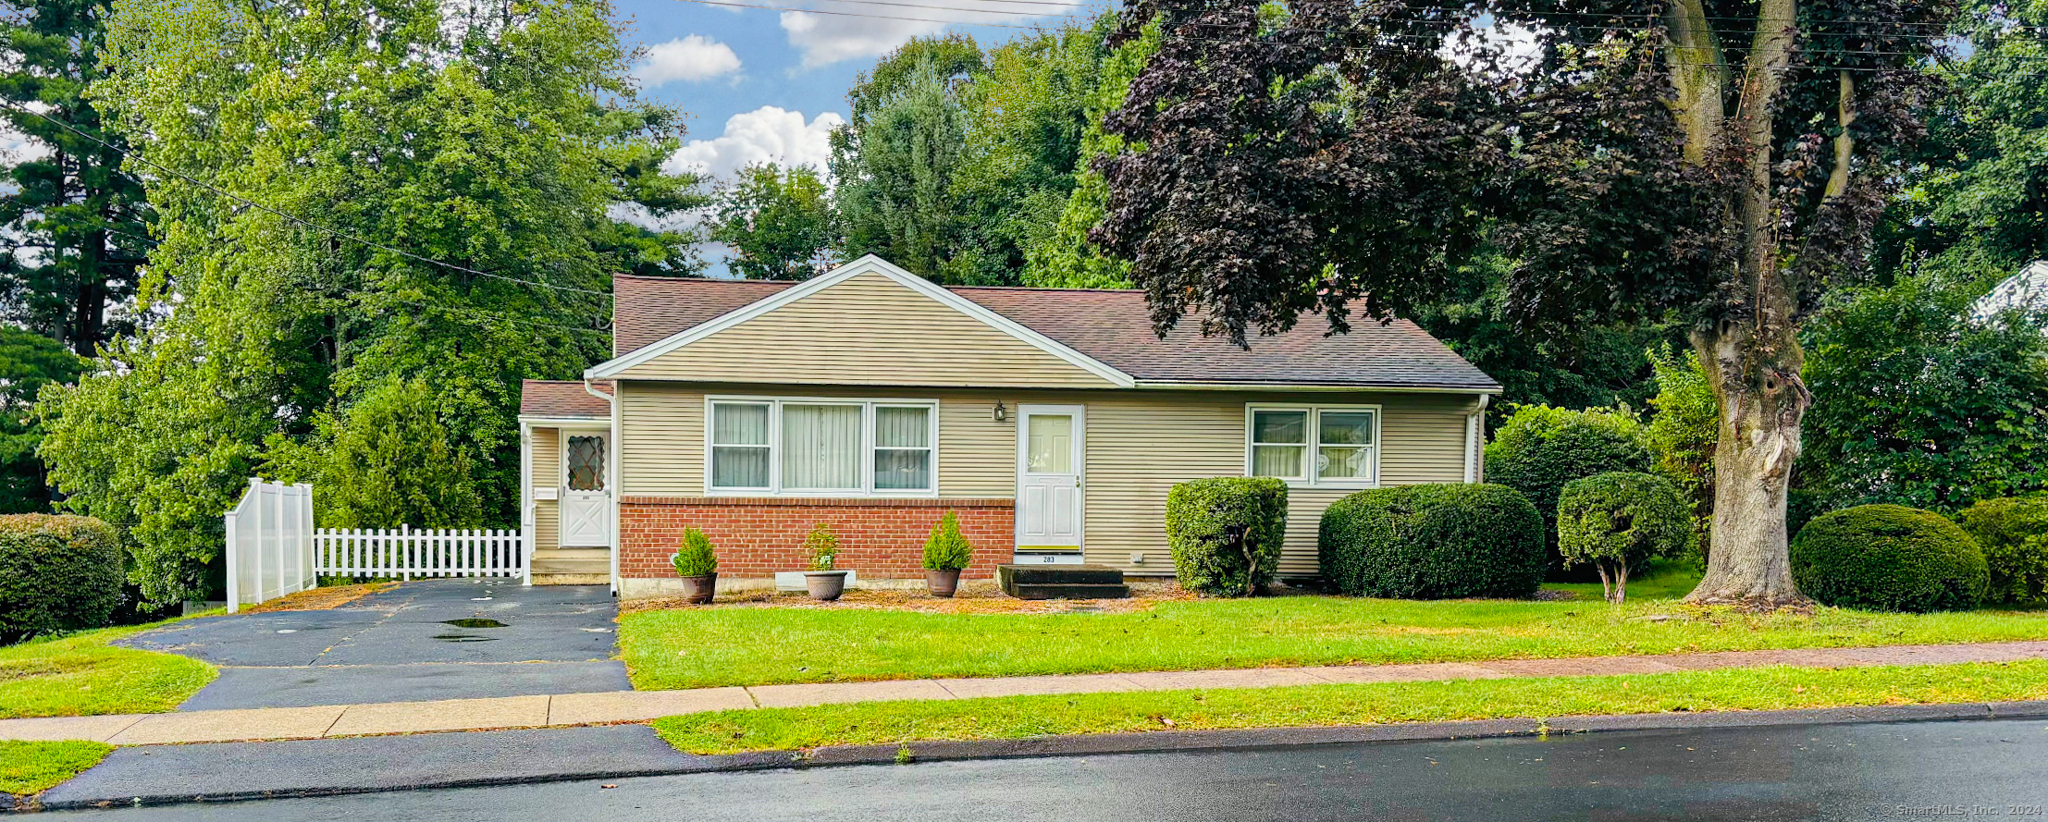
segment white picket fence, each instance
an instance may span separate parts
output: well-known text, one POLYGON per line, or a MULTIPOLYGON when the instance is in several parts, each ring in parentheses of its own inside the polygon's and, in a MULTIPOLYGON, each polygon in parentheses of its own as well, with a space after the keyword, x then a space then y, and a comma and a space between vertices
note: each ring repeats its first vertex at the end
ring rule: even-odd
POLYGON ((235 508, 225 513, 227 607, 231 614, 243 606, 257 604, 315 586, 317 582, 314 558, 312 486, 267 482, 254 478, 235 508))
POLYGON ((495 529, 457 529, 415 530, 403 525, 395 529, 317 529, 313 536, 313 552, 318 573, 341 576, 396 577, 408 580, 417 577, 483 576, 526 577, 530 565, 520 531, 495 529))

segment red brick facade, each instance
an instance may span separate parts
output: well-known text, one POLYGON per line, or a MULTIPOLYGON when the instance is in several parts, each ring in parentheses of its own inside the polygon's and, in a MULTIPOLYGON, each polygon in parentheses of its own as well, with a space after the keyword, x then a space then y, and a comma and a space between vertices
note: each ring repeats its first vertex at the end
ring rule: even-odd
POLYGON ((805 570, 808 558, 801 546, 807 533, 818 523, 828 523, 841 540, 837 568, 857 571, 862 578, 923 578, 923 546, 931 529, 948 509, 956 512, 962 533, 974 548, 973 559, 963 578, 989 578, 998 564, 1010 562, 1014 547, 1014 502, 1006 499, 833 499, 628 496, 619 505, 620 576, 630 578, 663 578, 675 575, 669 560, 687 527, 702 529, 716 548, 721 577, 765 577, 779 571, 805 570))

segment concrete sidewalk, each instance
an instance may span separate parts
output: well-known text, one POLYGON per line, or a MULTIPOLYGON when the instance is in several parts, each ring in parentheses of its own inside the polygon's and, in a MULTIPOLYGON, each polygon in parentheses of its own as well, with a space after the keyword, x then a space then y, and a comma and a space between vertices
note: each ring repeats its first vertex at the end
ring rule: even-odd
POLYGON ((1594 676, 1777 666, 1828 668, 1882 665, 1920 665, 2048 659, 2048 641, 1998 643, 1807 649, 1445 663, 1238 669, 967 679, 910 680, 727 687, 683 690, 582 693, 432 701, 183 712, 156 714, 0 720, 0 739, 31 740, 87 739, 125 745, 274 740, 632 723, 665 716, 711 711, 895 700, 944 700, 1002 696, 1197 689, 1257 688, 1340 683, 1412 682, 1525 677, 1594 676))

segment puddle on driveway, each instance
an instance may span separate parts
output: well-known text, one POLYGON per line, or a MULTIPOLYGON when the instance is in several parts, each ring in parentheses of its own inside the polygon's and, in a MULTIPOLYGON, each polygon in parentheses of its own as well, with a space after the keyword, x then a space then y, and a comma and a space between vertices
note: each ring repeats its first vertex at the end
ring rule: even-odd
POLYGON ((461 628, 498 628, 509 627, 506 623, 493 619, 484 618, 464 618, 443 621, 446 624, 461 628))
POLYGON ((487 637, 471 635, 457 634, 434 635, 433 639, 449 642, 476 642, 497 641, 496 637, 487 637))

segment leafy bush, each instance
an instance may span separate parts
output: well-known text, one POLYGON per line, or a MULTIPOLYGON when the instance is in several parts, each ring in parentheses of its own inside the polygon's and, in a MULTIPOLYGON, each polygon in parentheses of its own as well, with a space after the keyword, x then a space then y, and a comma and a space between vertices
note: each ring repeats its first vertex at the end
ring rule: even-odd
POLYGON ((1288 495, 1285 482, 1274 478, 1218 477, 1174 484, 1166 500, 1165 528, 1180 585, 1186 589, 1219 596, 1253 596, 1271 583, 1276 574, 1286 526, 1288 495))
POLYGON ((105 626, 120 603, 124 573, 124 551, 119 531, 105 522, 87 517, 30 514, 0 516, 0 642, 11 642, 33 635, 105 626))
POLYGON ((1545 567, 1543 520, 1529 500, 1515 489, 1493 484, 1428 484, 1369 490, 1350 495, 1329 506, 1319 524, 1319 557, 1324 576, 1341 592, 1352 595, 1425 599, 1464 597, 1525 597, 1533 594, 1543 578, 1545 567))
POLYGON ((1986 601, 2009 604, 2029 603, 2048 598, 2048 497, 1984 499, 1963 511, 1960 517, 1961 528, 1973 537, 1987 561, 1988 579, 1986 601))
POLYGON ((317 519, 327 528, 392 527, 402 523, 429 528, 475 527, 482 522, 482 503, 469 456, 452 444, 436 391, 422 380, 390 380, 377 385, 340 415, 320 415, 316 421, 320 435, 311 442, 294 446, 274 442, 273 462, 284 479, 316 484, 317 519))
POLYGON ((834 571, 834 564, 839 548, 839 540, 828 524, 820 522, 807 535, 803 544, 804 553, 809 557, 811 571, 834 571))
POLYGON ((1518 405, 1486 448, 1486 480, 1520 491, 1536 508, 1543 520, 1544 541, 1549 549, 1549 568, 1563 569, 1562 557, 1557 552, 1557 501, 1564 485, 1574 480, 1612 471, 1646 472, 1652 468, 1652 456, 1642 424, 1628 411, 1601 409, 1580 411, 1537 405, 1518 405))
POLYGON ((1559 541, 1562 557, 1568 564, 1592 563, 1600 573, 1603 591, 1611 603, 1623 602, 1630 570, 1653 558, 1680 554, 1691 541, 1692 527, 1688 507, 1673 482, 1659 475, 1625 472, 1608 472, 1568 483, 1561 492, 1558 513, 1559 541))
POLYGON ((1658 470, 1670 478, 1691 503, 1695 542, 1703 559, 1710 532, 1714 498, 1713 463, 1719 432, 1719 404, 1706 371, 1694 352, 1674 355, 1668 348, 1648 352, 1659 392, 1648 401, 1655 412, 1645 431, 1658 470))
POLYGON ((972 547, 961 533, 956 513, 949 509, 934 526, 924 547, 923 565, 928 570, 958 570, 966 568, 971 561, 972 547))
POLYGON ((670 559, 679 577, 694 577, 705 576, 715 573, 718 565, 713 545, 707 536, 701 531, 695 528, 686 528, 679 549, 670 559))
POLYGON ((1828 605, 1879 610, 1918 612, 1970 608, 1982 597, 1987 581, 1986 560, 1972 538, 1956 524, 1937 513, 1889 504, 1875 504, 1844 509, 1817 517, 1803 527, 1790 545, 1791 570, 1796 583, 1805 594, 1828 605))

